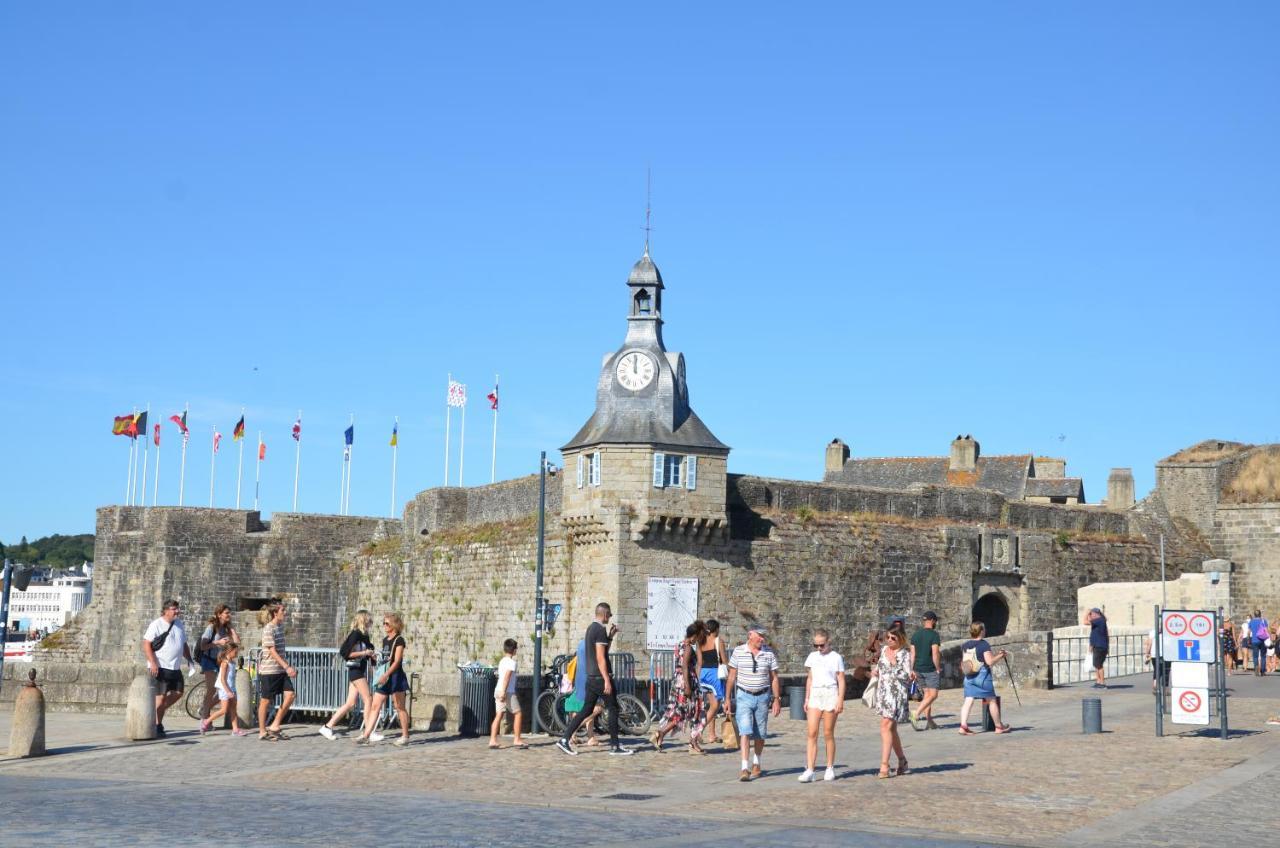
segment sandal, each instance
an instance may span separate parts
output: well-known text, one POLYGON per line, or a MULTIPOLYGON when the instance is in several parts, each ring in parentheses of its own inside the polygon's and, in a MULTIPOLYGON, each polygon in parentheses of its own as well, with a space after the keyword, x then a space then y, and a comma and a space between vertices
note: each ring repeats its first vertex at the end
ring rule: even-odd
POLYGON ((659 733, 656 731, 649 736, 649 741, 656 751, 661 752, 662 750, 662 741, 659 733))
POLYGON ((901 776, 909 773, 909 768, 906 760, 900 759, 898 765, 896 772, 896 775, 901 776))
POLYGON ((882 762, 881 767, 877 775, 877 779, 888 779, 893 776, 889 768, 889 763, 887 761, 882 762))
POLYGON ((706 755, 706 751, 701 748, 690 745, 688 749, 690 754, 699 755, 706 755))
POLYGON ((1012 729, 1010 725, 1005 724, 995 730, 994 733, 999 734, 1003 734, 1011 732, 1012 729))
POLYGON ((511 745, 511 747, 515 749, 528 749, 530 748, 529 744, 522 742, 511 745))
POLYGON ((975 735, 973 731, 965 724, 961 724, 959 727, 958 734, 967 736, 975 735))
POLYGON ((488 747, 489 750, 500 750, 501 746, 498 744, 489 744, 488 747))

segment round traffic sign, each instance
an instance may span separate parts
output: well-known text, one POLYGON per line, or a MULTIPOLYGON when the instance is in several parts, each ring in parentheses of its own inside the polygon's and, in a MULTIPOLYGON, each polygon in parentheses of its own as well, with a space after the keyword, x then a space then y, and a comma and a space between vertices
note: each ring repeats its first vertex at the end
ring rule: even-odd
POLYGON ((1176 637, 1183 635, 1187 631, 1188 625, 1187 619, 1183 616, 1175 613, 1166 614, 1164 625, 1164 632, 1169 635, 1176 637))
POLYGON ((1190 631, 1193 636, 1200 638, 1208 636, 1212 630, 1212 621, 1209 616, 1202 614, 1197 614, 1190 617, 1188 626, 1190 631))
POLYGON ((1198 711, 1201 705, 1201 700, 1199 695, 1193 691, 1185 691, 1179 697, 1179 704, 1182 710, 1188 713, 1193 713, 1198 711))

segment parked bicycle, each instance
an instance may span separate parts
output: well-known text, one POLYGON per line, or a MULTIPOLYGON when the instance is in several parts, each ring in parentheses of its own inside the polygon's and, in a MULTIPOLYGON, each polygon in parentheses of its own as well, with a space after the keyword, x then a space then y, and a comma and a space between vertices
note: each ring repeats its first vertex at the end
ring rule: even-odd
MULTIPOLYGON (((541 692, 536 707, 540 726, 550 733, 562 734, 568 726, 568 713, 565 706, 572 692, 565 693, 560 690, 565 679, 565 668, 574 655, 561 655, 553 658, 551 670, 544 672, 541 692)), ((619 709, 619 727, 625 735, 642 737, 646 736, 652 723, 652 714, 643 701, 631 694, 619 693, 617 697, 619 709)), ((609 712, 606 707, 596 719, 593 729, 603 734, 608 726, 609 712)))

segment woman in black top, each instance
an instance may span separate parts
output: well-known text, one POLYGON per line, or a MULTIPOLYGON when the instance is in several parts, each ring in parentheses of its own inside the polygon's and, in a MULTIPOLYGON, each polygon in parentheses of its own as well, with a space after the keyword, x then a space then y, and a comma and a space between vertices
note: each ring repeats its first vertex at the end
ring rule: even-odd
POLYGON ((701 657, 700 678, 698 682, 700 694, 707 699, 706 717, 710 731, 708 742, 715 744, 718 740, 716 730, 716 715, 725 697, 724 679, 727 675, 727 659, 719 633, 720 627, 717 620, 711 619, 705 622, 705 631, 699 646, 701 657), (725 673, 721 674, 722 668, 725 673))
POLYGON ((391 699, 399 720, 401 735, 393 744, 402 746, 408 743, 410 718, 406 704, 406 694, 409 688, 408 678, 403 669, 406 647, 406 642, 403 636, 403 620, 398 613, 389 613, 383 616, 383 629, 386 634, 382 642, 381 663, 375 672, 374 691, 372 705, 367 713, 363 732, 356 744, 381 741, 386 737, 375 729, 378 717, 387 699, 391 699))
POLYGON ((338 708, 319 732, 326 738, 332 740, 336 738, 334 730, 340 720, 355 707, 358 698, 362 705, 365 716, 369 715, 372 697, 367 677, 370 658, 376 655, 368 632, 372 622, 371 614, 366 610, 359 610, 352 619, 350 632, 339 648, 339 653, 345 662, 349 684, 346 702, 338 708))

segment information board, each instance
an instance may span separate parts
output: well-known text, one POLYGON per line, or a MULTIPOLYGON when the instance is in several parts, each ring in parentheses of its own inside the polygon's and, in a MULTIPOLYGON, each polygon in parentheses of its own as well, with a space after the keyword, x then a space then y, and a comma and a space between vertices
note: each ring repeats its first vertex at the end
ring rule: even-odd
POLYGON ((647 628, 647 647, 651 650, 671 650, 684 638, 687 626, 697 619, 699 583, 698 578, 672 578, 650 577, 648 583, 647 628))

